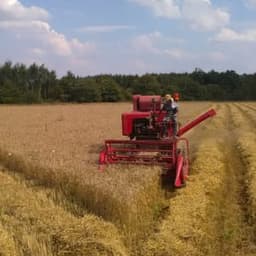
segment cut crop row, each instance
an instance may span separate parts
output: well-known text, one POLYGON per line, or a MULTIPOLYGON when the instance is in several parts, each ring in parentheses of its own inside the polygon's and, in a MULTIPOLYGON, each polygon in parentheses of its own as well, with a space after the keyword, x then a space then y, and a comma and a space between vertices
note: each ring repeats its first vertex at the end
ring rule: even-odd
POLYGON ((256 225, 256 136, 255 132, 256 126, 255 119, 255 115, 254 110, 250 113, 242 108, 235 105, 231 108, 232 114, 232 118, 234 125, 236 128, 236 133, 238 138, 237 145, 238 148, 248 173, 247 180, 247 184, 251 199, 250 202, 251 206, 251 211, 250 215, 253 219, 256 225))
POLYGON ((226 104, 219 104, 217 116, 209 123, 206 128, 201 130, 199 135, 194 133, 196 140, 190 140, 198 143, 197 152, 192 165, 192 173, 187 187, 183 190, 178 191, 177 196, 170 200, 170 214, 159 228, 158 232, 152 236, 146 244, 141 255, 150 255, 154 256, 167 255, 194 255, 198 256, 203 255, 253 255, 255 249, 251 239, 250 225, 245 219, 247 212, 244 208, 243 204, 246 198, 242 187, 244 184, 244 173, 240 173, 240 169, 245 167, 239 158, 239 153, 235 148, 236 138, 232 131, 229 116, 230 114, 226 104))

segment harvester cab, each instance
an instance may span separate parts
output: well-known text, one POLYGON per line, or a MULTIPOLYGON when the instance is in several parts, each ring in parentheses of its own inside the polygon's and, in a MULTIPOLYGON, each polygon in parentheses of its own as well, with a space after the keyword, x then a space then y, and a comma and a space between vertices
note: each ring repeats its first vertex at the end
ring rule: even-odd
POLYGON ((187 139, 181 136, 192 128, 208 118, 214 116, 216 113, 214 109, 211 109, 199 116, 197 118, 183 126, 174 135, 172 119, 167 123, 163 120, 166 115, 166 111, 162 111, 162 97, 157 95, 149 96, 133 95, 133 111, 124 113, 122 115, 122 134, 130 139, 124 140, 106 140, 104 148, 100 153, 99 160, 100 170, 103 171, 105 165, 112 164, 124 164, 147 165, 157 165, 162 166, 164 174, 168 177, 170 177, 170 183, 173 183, 175 187, 181 187, 185 184, 189 171, 189 143, 187 139), (166 130, 166 124, 168 136, 164 138, 164 130, 166 130))

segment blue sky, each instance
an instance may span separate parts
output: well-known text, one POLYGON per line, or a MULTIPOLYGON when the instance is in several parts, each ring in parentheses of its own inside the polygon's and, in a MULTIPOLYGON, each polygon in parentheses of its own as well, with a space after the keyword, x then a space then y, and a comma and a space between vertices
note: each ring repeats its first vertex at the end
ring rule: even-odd
POLYGON ((10 59, 13 63, 22 62, 29 65, 34 62, 44 64, 48 67, 57 71, 58 75, 63 75, 69 70, 79 75, 90 75, 102 73, 141 74, 148 72, 189 72, 198 67, 206 71, 213 69, 218 71, 233 69, 240 73, 256 73, 256 61, 254 57, 256 50, 256 0, 147 0, 76 0, 72 1, 64 0, 0 0, 0 63, 10 59))

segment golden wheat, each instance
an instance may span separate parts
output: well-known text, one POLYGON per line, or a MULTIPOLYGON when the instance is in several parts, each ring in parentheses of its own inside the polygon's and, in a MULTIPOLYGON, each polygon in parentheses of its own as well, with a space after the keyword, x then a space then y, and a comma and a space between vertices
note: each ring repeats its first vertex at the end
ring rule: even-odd
POLYGON ((5 229, 2 225, 1 223, 0 225, 0 255, 7 256, 14 256, 18 255, 18 251, 17 251, 15 243, 13 238, 5 229))
MULTIPOLYGON (((127 255, 124 246, 122 245, 121 238, 116 229, 112 224, 104 222, 99 218, 89 215, 79 218, 73 216, 54 204, 51 200, 47 198, 44 192, 27 188, 25 184, 17 181, 6 173, 0 172, 1 183, 0 190, 0 208, 1 206, 0 220, 5 229, 11 234, 16 245, 19 249, 21 255, 114 255, 127 255)), ((11 242, 7 243, 11 246, 11 242)))
MULTIPOLYGON (((140 248, 148 235, 156 230, 159 218, 168 201, 164 198, 159 181, 159 168, 131 167, 118 166, 107 168, 104 173, 99 173, 97 169, 97 158, 104 139, 109 138, 121 138, 121 129, 120 114, 125 111, 129 111, 131 105, 126 103, 119 104, 98 104, 18 107, 14 106, 5 106, 0 109, 0 113, 7 121, 0 125, 0 134, 3 138, 0 142, 0 160, 7 167, 13 171, 22 173, 27 179, 32 179, 35 184, 54 188, 62 192, 68 200, 76 202, 89 213, 93 213, 116 224, 125 236, 125 243, 134 255, 139 255, 141 252, 140 248)), ((86 215, 84 222, 75 220, 75 224, 63 225, 62 229, 57 232, 61 246, 66 243, 65 247, 69 253, 80 253, 80 248, 84 253, 90 246, 86 238, 81 248, 74 242, 84 231, 79 229, 91 227, 103 234, 103 240, 97 237, 103 243, 97 246, 93 255, 108 255, 107 251, 113 248, 117 255, 125 255, 126 251, 123 247, 120 237, 112 226, 94 217, 86 215), (104 230, 105 224, 110 231, 107 238, 104 230)), ((18 239, 37 255, 40 250, 41 255, 56 255, 49 240, 44 237, 45 232, 40 233, 36 228, 27 232, 28 222, 25 221, 21 232, 16 231, 18 239)), ((210 106, 212 103, 181 103, 181 122, 185 123, 210 106)), ((202 132, 213 134, 222 124, 224 118, 211 123, 213 127, 209 125, 200 127, 202 132)), ((34 202, 39 199, 32 199, 35 209, 33 216, 40 216, 37 221, 45 221, 43 208, 34 202)), ((53 220, 53 230, 59 230, 60 223, 68 222, 65 217, 53 220)), ((149 247, 154 243, 159 253, 165 242, 157 239, 149 247)), ((196 143, 200 133, 193 132, 193 142, 196 143)), ((174 209, 177 201, 172 198, 170 207, 174 209)), ((89 232, 87 238, 94 237, 94 232, 89 232)), ((184 204, 191 199, 184 196, 184 204)), ((65 211, 65 215, 70 215, 72 220, 76 218, 65 211)), ((10 221, 10 227, 16 224, 10 221)), ((150 249, 145 255, 150 255, 150 249)), ((22 213, 20 207, 17 212, 22 213)), ((187 193, 194 193, 193 190, 187 193)), ((92 246, 96 247, 93 241, 92 246)), ((48 221, 45 225, 50 225, 48 221)))
MULTIPOLYGON (((0 159, 10 169, 21 172, 28 178, 36 180, 39 184, 56 187, 68 196, 81 203, 83 207, 96 214, 114 222, 120 227, 124 227, 126 233, 128 232, 131 236, 145 234, 146 227, 150 227, 153 220, 161 208, 161 195, 159 183, 158 169, 141 167, 137 168, 130 168, 116 167, 110 168, 104 173, 99 173, 97 169, 97 159, 104 138, 121 138, 121 127, 120 116, 122 112, 130 110, 131 105, 126 103, 119 104, 97 104, 23 107, 2 107, 0 111, 6 120, 4 124, 0 126, 0 133, 4 139, 0 141, 0 159)), ((209 103, 198 104, 191 108, 193 103, 185 103, 180 107, 183 114, 182 120, 187 121, 194 113, 198 113, 209 106, 209 103)))

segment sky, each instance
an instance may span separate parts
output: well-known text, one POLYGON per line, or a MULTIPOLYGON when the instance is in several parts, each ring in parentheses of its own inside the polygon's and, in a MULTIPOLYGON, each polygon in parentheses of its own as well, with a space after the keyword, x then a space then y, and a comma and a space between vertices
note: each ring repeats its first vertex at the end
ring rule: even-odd
POLYGON ((114 0, 0 0, 0 64, 9 61, 23 63, 29 65, 33 63, 44 64, 50 69, 55 70, 60 77, 70 71, 77 75, 83 76, 99 74, 134 74, 176 72, 190 72, 199 67, 205 71, 214 70, 218 71, 233 70, 239 73, 256 73, 256 0, 114 0))

